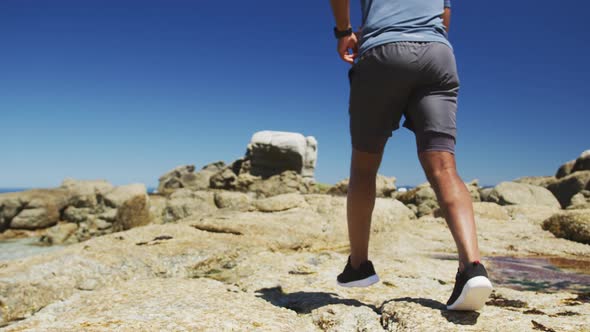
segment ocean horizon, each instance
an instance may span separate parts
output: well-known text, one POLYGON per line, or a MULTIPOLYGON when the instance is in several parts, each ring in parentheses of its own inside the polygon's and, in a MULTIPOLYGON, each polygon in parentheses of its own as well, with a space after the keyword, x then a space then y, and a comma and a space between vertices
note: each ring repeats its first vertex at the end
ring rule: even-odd
MULTIPOLYGON (((33 187, 29 188, 0 188, 0 194, 7 193, 11 193, 20 192, 33 189, 50 189, 52 188, 38 187, 33 187)), ((158 189, 155 187, 147 187, 147 192, 149 193, 153 193, 158 189)))

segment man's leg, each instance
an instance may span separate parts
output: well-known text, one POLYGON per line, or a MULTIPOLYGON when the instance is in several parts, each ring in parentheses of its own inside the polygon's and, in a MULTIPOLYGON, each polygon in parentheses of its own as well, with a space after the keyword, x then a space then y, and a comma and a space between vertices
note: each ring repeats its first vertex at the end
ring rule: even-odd
POLYGON ((350 247, 351 252, 350 257, 352 267, 356 269, 364 262, 368 260, 368 248, 370 232, 371 218, 375 202, 376 192, 376 176, 381 162, 384 146, 387 139, 385 137, 378 145, 376 152, 364 152, 354 148, 353 147, 352 152, 349 183, 347 195, 347 216, 350 247))
POLYGON ((449 228, 455 241, 459 255, 460 271, 471 262, 480 260, 473 209, 472 200, 470 195, 465 185, 457 173, 455 159, 452 153, 444 151, 427 151, 419 153, 419 158, 428 179, 437 196, 438 201, 449 228))

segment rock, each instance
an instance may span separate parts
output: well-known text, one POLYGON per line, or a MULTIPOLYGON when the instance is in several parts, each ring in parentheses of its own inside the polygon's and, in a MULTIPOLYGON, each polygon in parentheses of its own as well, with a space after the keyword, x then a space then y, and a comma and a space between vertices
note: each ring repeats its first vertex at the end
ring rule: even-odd
POLYGON ((259 197, 267 197, 290 193, 299 193, 303 194, 312 193, 315 188, 313 183, 305 179, 300 175, 293 171, 286 171, 280 174, 272 176, 266 179, 245 174, 240 175, 238 179, 238 189, 254 193, 259 197))
POLYGON ((174 191, 183 188, 194 190, 204 190, 210 187, 210 178, 225 167, 225 163, 222 161, 218 161, 206 165, 198 172, 195 173, 195 165, 186 165, 177 167, 163 175, 159 179, 158 193, 169 195, 174 191))
POLYGON ((313 178, 317 157, 317 142, 315 138, 311 136, 305 137, 298 133, 275 131, 259 131, 253 135, 247 148, 246 159, 250 161, 250 174, 266 178, 290 170, 295 172, 305 178, 313 178))
POLYGON ((74 206, 68 206, 64 211, 63 215, 63 219, 68 222, 73 223, 80 223, 85 221, 88 217, 88 215, 93 213, 93 210, 90 208, 83 208, 85 207, 78 208, 74 206))
POLYGON ((569 209, 590 209, 590 190, 583 190, 573 196, 571 200, 570 205, 566 208, 569 209))
MULTIPOLYGON (((474 214, 476 218, 489 219, 504 221, 508 221, 510 218, 506 210, 501 206, 495 203, 487 202, 474 202, 473 204, 474 214)), ((435 211, 434 216, 437 217, 443 217, 440 208, 435 211)))
POLYGON ((501 206, 494 203, 488 202, 474 202, 473 204, 474 212, 474 216, 485 219, 491 219, 505 221, 509 221, 510 217, 505 209, 501 206))
POLYGON ((221 209, 227 209, 241 211, 248 211, 251 206, 251 200, 250 196, 244 193, 238 192, 223 191, 219 191, 214 194, 214 200, 217 207, 221 209))
POLYGON ((407 207, 401 202, 395 199, 387 198, 377 198, 376 200, 371 222, 372 231, 378 233, 391 231, 395 229, 398 225, 401 222, 413 220, 416 218, 414 212, 407 207))
MULTIPOLYGON (((109 285, 117 285, 128 280, 132 284, 136 284, 140 279, 153 278, 155 288, 170 277, 188 278, 189 267, 214 257, 220 256, 230 248, 237 247, 246 248, 236 236, 201 231, 187 225, 169 224, 165 225, 149 225, 132 229, 127 231, 94 238, 84 242, 70 245, 60 250, 3 263, 0 269, 0 298, 2 298, 2 309, 0 313, 0 325, 5 322, 32 316, 37 318, 43 316, 34 313, 54 302, 60 304, 64 300, 76 298, 77 290, 85 279, 96 279, 95 291, 109 285), (136 244, 142 241, 148 241, 163 235, 173 237, 165 243, 140 246, 136 244)), ((158 303, 156 307, 160 314, 162 309, 162 299, 158 292, 141 291, 158 303)), ((131 290, 128 285, 121 288, 116 287, 116 292, 128 298, 130 294, 137 294, 137 290, 131 290)), ((105 299, 112 301, 111 297, 102 294, 96 299, 103 299, 96 306, 111 307, 112 303, 105 306, 105 299)), ((69 310, 86 308, 96 312, 99 308, 86 305, 75 305, 69 310)), ((202 298, 204 293, 184 290, 179 293, 196 294, 202 298)), ((194 310, 200 301, 192 299, 189 306, 194 310)), ((172 290, 169 285, 162 288, 162 293, 166 288, 168 293, 172 290)), ((136 305, 131 305, 136 312, 141 299, 136 305)), ((33 327, 24 330, 47 330, 33 327)), ((82 325, 72 325, 76 331, 82 325)), ((62 326, 59 330, 71 330, 62 326)))
POLYGON ((145 185, 141 184, 130 184, 132 185, 121 186, 108 193, 104 198, 106 207, 117 208, 117 214, 113 226, 113 231, 117 231, 126 230, 131 228, 148 224, 150 220, 149 209, 149 200, 145 185))
MULTIPOLYGON (((382 282, 359 291, 339 287, 333 279, 343 268, 349 250, 346 222, 346 199, 342 197, 312 194, 302 196, 308 204, 298 208, 272 213, 219 210, 214 214, 190 217, 181 222, 146 226, 96 238, 41 255, 3 262, 0 266, 0 323, 3 331, 95 331, 194 330, 218 331, 231 330, 309 331, 322 330, 456 331, 461 330, 486 331, 533 330, 531 319, 556 331, 583 331, 590 322, 590 312, 585 294, 573 294, 571 288, 554 292, 513 290, 506 288, 507 260, 497 260, 490 256, 537 256, 540 265, 543 257, 556 257, 583 262, 590 253, 590 246, 557 238, 532 223, 477 221, 481 252, 490 271, 494 271, 495 294, 482 312, 448 312, 443 305, 452 290, 457 265, 455 245, 444 221, 429 217, 417 220, 403 204, 390 198, 378 198, 375 203, 370 253, 382 282)), ((179 199, 192 197, 195 192, 186 189, 179 199)), ((551 274, 572 276, 556 270, 551 274)), ((550 285, 564 285, 560 280, 550 285)))
POLYGON ((555 177, 558 179, 562 178, 571 174, 573 169, 576 162, 576 160, 571 160, 561 166, 560 167, 557 171, 555 177))
POLYGON ((15 193, 4 194, 0 194, 0 221, 3 221, 3 228, 28 229, 36 229, 48 227, 54 225, 59 221, 61 212, 67 205, 70 199, 69 191, 59 188, 57 189, 38 189, 15 193))
POLYGON ((94 208, 99 204, 98 200, 100 197, 113 190, 114 186, 105 180, 78 180, 67 178, 62 182, 61 187, 68 191, 70 196, 70 205, 77 208, 94 208))
POLYGON ((113 190, 106 194, 104 198, 105 205, 112 208, 117 208, 121 206, 126 202, 131 199, 137 196, 147 196, 147 190, 144 184, 131 184, 129 185, 121 186, 117 187, 113 190))
POLYGON ((473 202, 480 202, 481 200, 481 196, 479 190, 479 180, 475 179, 470 182, 466 183, 465 184, 471 196, 473 202))
POLYGON ((60 223, 47 229, 46 234, 41 237, 40 241, 51 245, 75 243, 78 242, 74 235, 78 229, 78 225, 74 223, 60 223))
POLYGON ((542 187, 527 184, 511 182, 501 182, 495 187, 489 195, 488 200, 503 205, 542 205, 559 207, 559 203, 550 191, 542 187))
POLYGON ((36 229, 48 227, 52 225, 56 224, 59 219, 59 215, 56 209, 43 207, 41 208, 31 208, 25 209, 15 217, 12 221, 10 225, 11 228, 20 229, 36 229))
POLYGON ((556 214, 543 222, 543 229, 549 231, 558 237, 586 244, 590 244, 590 209, 586 210, 576 210, 566 211, 556 214))
MULTIPOLYGON (((110 208, 106 207, 103 207, 102 211, 98 216, 99 219, 112 223, 116 221, 117 217, 117 209, 110 208)), ((152 202, 150 199, 150 207, 152 202)))
POLYGON ((156 224, 160 224, 164 223, 164 212, 166 208, 168 202, 167 198, 161 195, 157 194, 149 195, 150 205, 150 217, 151 223, 156 224))
POLYGON ((275 212, 288 210, 293 208, 300 207, 307 204, 304 198, 300 194, 296 193, 291 193, 287 194, 283 194, 267 198, 261 199, 254 201, 254 205, 256 209, 262 212, 275 212))
POLYGON ((563 208, 565 208, 570 205, 571 200, 574 195, 584 190, 590 190, 590 171, 579 171, 566 176, 561 178, 555 183, 551 184, 548 188, 557 198, 563 208))
POLYGON ((216 173, 210 177, 210 181, 209 185, 211 188, 220 189, 230 190, 235 189, 237 184, 238 176, 230 167, 226 167, 216 173))
POLYGON ((191 191, 187 189, 182 189, 173 193, 167 202, 167 205, 163 213, 163 222, 172 222, 191 216, 198 216, 211 213, 217 210, 215 203, 213 192, 203 191, 191 191))
POLYGON ((546 188, 551 184, 556 182, 558 179, 554 176, 532 176, 528 177, 522 177, 515 180, 512 182, 526 184, 543 187, 546 188))
POLYGON ((581 154, 579 158, 577 158, 574 165, 572 169, 572 173, 580 171, 590 171, 590 150, 586 150, 581 154))
POLYGON ((493 191, 495 189, 492 187, 487 187, 483 188, 480 188, 479 191, 481 201, 486 202, 490 202, 490 195, 493 191))
MULTIPOLYGON (((376 182, 376 197, 390 197, 396 190, 395 181, 396 183, 396 177, 388 177, 378 174, 377 173, 376 182)), ((347 194, 348 190, 349 179, 347 178, 335 184, 335 185, 328 189, 327 194, 344 196, 347 194)))
POLYGON ((341 331, 383 331, 383 328, 380 323, 380 316, 367 306, 361 306, 355 307, 342 304, 332 304, 317 309, 312 312, 313 323, 322 331, 338 332, 341 331))
POLYGON ((417 216, 420 217, 425 215, 430 214, 439 207, 437 200, 436 195, 434 191, 428 183, 424 183, 404 193, 398 194, 396 197, 398 200, 407 205, 413 205, 417 207, 417 216))
POLYGON ((512 220, 525 222, 532 223, 536 225, 540 225, 545 220, 557 213, 561 211, 559 207, 554 207, 534 205, 510 205, 508 206, 504 206, 502 207, 509 215, 512 220))
POLYGON ((308 319, 301 317, 294 311, 279 307, 258 297, 234 289, 219 281, 203 278, 195 279, 173 278, 152 278, 148 279, 130 280, 121 284, 95 290, 99 281, 93 279, 81 282, 77 289, 94 291, 79 293, 63 301, 60 301, 46 307, 30 319, 11 326, 8 331, 22 330, 67 331, 107 331, 111 330, 130 331, 226 331, 234 330, 295 331, 314 331, 314 326, 308 319))

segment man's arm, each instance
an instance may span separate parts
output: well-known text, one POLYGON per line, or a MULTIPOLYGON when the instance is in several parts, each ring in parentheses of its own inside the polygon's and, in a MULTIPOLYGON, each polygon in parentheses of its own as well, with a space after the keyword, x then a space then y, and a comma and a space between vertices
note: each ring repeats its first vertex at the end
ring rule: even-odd
POLYGON ((342 31, 346 30, 351 27, 350 20, 350 9, 349 0, 330 0, 333 14, 336 22, 336 26, 338 30, 342 31))
MULTIPOLYGON (((333 14, 336 22, 336 28, 341 31, 345 31, 351 27, 350 18, 350 0, 330 0, 333 14)), ((358 52, 358 41, 355 33, 351 35, 344 37, 338 39, 337 50, 342 60, 348 63, 353 64, 358 52), (352 53, 348 51, 352 49, 352 53)))
POLYGON ((442 17, 443 21, 443 25, 444 25, 447 32, 448 32, 450 28, 451 10, 451 1, 449 0, 444 0, 444 11, 442 17))

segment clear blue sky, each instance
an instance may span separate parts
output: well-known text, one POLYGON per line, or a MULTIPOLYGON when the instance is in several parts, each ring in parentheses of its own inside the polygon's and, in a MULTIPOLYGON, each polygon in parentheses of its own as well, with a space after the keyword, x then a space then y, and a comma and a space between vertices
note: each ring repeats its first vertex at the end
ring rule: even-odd
MULTIPOLYGON (((180 164, 194 164, 198 167, 217 160, 229 162, 243 155, 251 135, 258 130, 294 131, 317 137, 320 147, 315 179, 330 184, 348 176, 350 152, 347 106, 348 98, 347 65, 338 59, 332 34, 333 21, 328 1, 292 1, 84 0, 0 0, 0 130, 0 187, 34 187, 57 186, 65 176, 88 179, 104 178, 116 184, 140 182, 156 186, 159 175, 180 164)), ((590 48, 588 30, 590 3, 583 1, 453 1, 451 39, 456 51, 462 87, 459 100, 457 161, 464 180, 478 178, 485 185, 526 175, 553 175, 557 167, 589 148, 589 106, 590 48)), ((401 128, 388 143, 380 173, 398 178, 398 184, 417 184, 424 181, 415 153, 413 134, 401 128)), ((359 3, 352 0, 354 26, 360 25, 359 3)))

